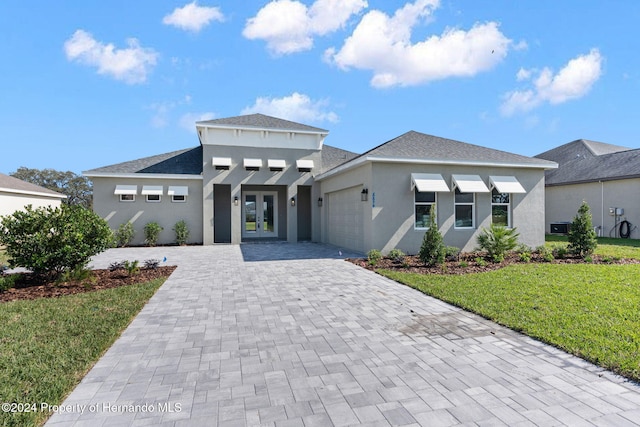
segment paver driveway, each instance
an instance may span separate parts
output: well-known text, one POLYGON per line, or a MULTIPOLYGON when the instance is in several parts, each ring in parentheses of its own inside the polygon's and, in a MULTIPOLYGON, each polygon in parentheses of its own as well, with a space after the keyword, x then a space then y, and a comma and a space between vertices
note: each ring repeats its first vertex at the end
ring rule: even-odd
POLYGON ((640 419, 640 388, 581 360, 338 259, 337 248, 316 244, 280 244, 111 250, 95 259, 95 266, 106 266, 110 261, 167 257, 167 263, 180 265, 110 350, 105 354, 64 403, 68 412, 55 414, 47 425, 178 425, 227 426, 260 425, 278 426, 411 425, 439 426, 444 425, 637 425, 640 419))

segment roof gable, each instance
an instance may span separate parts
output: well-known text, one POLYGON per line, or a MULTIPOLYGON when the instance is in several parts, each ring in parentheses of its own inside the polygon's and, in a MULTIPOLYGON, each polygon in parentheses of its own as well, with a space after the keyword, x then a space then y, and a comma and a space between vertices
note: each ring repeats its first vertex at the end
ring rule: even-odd
POLYGON ((215 127, 253 128, 254 129, 270 129, 286 131, 298 131, 322 133, 328 133, 328 131, 323 129, 302 124, 258 113, 254 114, 246 115, 202 121, 196 122, 196 125, 203 125, 215 127))

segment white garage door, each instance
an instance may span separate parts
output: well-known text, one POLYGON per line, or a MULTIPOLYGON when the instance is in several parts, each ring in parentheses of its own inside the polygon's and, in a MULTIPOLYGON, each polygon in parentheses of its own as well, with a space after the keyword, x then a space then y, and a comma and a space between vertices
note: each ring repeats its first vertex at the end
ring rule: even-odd
POLYGON ((361 186, 347 189, 325 194, 327 212, 326 221, 327 241, 331 244, 358 251, 364 252, 363 241, 363 209, 365 202, 361 202, 361 186))

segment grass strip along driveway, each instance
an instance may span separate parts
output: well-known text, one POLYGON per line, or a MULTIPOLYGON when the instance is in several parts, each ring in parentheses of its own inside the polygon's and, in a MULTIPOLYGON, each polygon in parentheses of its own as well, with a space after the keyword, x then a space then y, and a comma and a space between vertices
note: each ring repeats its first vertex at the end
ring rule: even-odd
MULTIPOLYGON (((483 273, 460 275, 424 275, 385 270, 377 270, 380 274, 415 288, 427 294, 475 313, 520 332, 555 346, 636 381, 640 381, 640 266, 636 264, 621 265, 617 264, 522 264, 508 266, 499 270, 483 273)), ((640 248, 601 244, 598 254, 615 257, 624 252, 626 257, 640 258, 640 248)))
POLYGON ((0 303, 0 401, 3 405, 0 414, 0 426, 28 426, 41 424, 50 416, 46 405, 58 405, 83 377, 98 359, 111 345, 166 279, 157 279, 147 283, 57 298, 43 298, 30 301, 0 303))

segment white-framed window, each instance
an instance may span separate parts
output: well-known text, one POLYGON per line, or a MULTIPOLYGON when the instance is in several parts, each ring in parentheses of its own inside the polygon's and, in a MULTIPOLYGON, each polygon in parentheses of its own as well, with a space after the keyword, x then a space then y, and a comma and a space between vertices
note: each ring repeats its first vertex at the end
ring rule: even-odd
POLYGON ((511 220, 510 197, 510 193, 500 193, 495 187, 492 191, 491 203, 492 219, 492 223, 498 225, 506 227, 511 227, 511 220))
POLYGON ((186 195, 172 195, 172 202, 175 203, 185 203, 186 201, 186 195))
POLYGON ((133 194, 119 194, 120 202, 135 202, 135 195, 133 194))
POLYGON ((148 194, 144 197, 146 197, 146 202, 153 203, 157 203, 161 202, 161 196, 157 194, 148 194))
POLYGON ((414 193, 414 229, 428 229, 430 221, 431 208, 436 202, 436 192, 419 192, 417 188, 415 188, 414 193))
POLYGON ((454 203, 455 217, 454 228, 459 229, 467 229, 474 228, 475 225, 474 220, 474 215, 475 193, 462 193, 457 187, 455 190, 454 203))

